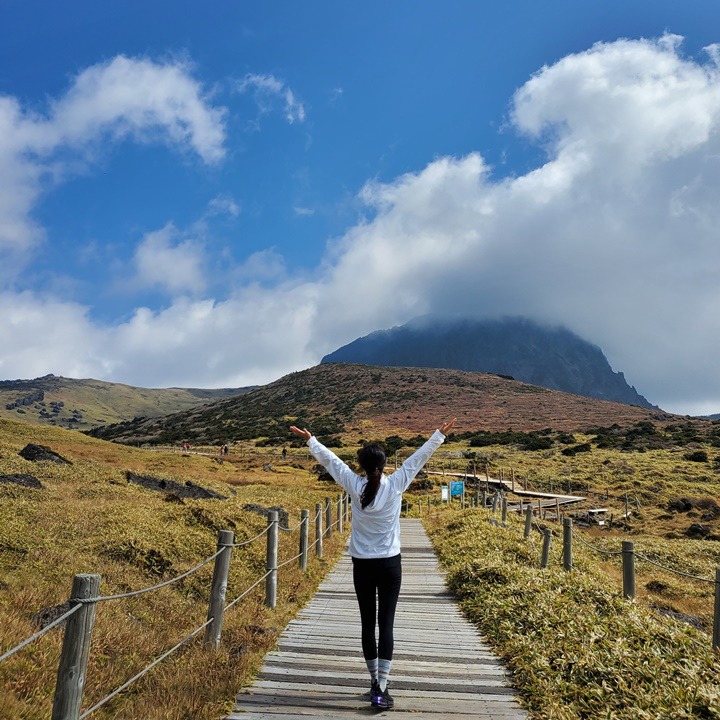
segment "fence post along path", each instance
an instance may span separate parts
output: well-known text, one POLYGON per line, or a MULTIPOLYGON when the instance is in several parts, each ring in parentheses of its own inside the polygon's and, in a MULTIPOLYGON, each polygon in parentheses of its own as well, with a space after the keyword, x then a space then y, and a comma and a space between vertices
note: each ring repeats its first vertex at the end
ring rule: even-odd
POLYGON ((222 625, 231 559, 232 545, 234 541, 234 532, 225 530, 220 530, 218 540, 218 549, 224 548, 224 551, 215 558, 207 620, 212 620, 205 630, 204 643, 217 650, 219 649, 222 630, 222 625))
MULTIPOLYGON (((79 720, 90 649, 92 632, 97 606, 96 602, 90 602, 81 605, 79 610, 68 618, 65 629, 52 712, 52 720, 79 720)), ((74 577, 71 594, 71 600, 89 599, 98 598, 100 585, 100 574, 79 574, 74 577)))
MULTIPOLYGON (((464 619, 447 588, 429 540, 419 519, 401 519, 403 580, 395 621, 395 646, 389 689, 396 702, 391 716, 399 720, 448 720, 455 717, 482 720, 524 720, 528 716, 520 707, 508 676, 499 658, 494 655, 473 626, 464 619)), ((346 552, 319 588, 313 599, 286 628, 279 639, 277 648, 268 654, 254 684, 238 695, 235 710, 226 720, 286 720, 313 717, 324 719, 365 718, 376 715, 369 705, 369 676, 360 646, 360 620, 352 579, 352 563, 346 552)))

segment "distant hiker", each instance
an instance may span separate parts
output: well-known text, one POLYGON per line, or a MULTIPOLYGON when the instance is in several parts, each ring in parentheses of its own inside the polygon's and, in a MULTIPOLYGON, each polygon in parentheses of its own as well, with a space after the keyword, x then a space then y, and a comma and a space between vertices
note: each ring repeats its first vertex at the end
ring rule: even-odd
POLYGON ((361 630, 363 654, 371 677, 370 701, 373 707, 387 709, 393 707, 394 701, 387 690, 394 645, 393 629, 395 613, 402 579, 399 518, 402 502, 402 494, 442 442, 455 423, 454 418, 434 432, 430 439, 389 476, 383 475, 386 459, 383 447, 376 443, 368 444, 358 451, 357 458, 367 477, 359 476, 332 452, 324 446, 307 430, 291 426, 291 430, 305 440, 311 453, 345 491, 350 495, 353 511, 353 518, 349 550, 353 565, 353 579, 361 617, 361 630), (379 628, 379 644, 375 637, 376 615, 379 628))
POLYGON ((282 458, 285 459, 286 459, 287 453, 287 447, 284 446, 282 449, 282 458))

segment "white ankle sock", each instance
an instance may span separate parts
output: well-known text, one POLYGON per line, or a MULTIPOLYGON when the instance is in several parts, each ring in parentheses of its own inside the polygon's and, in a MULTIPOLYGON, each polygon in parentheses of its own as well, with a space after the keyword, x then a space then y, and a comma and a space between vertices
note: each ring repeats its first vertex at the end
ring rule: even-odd
POLYGON ((373 659, 366 659, 366 664, 371 676, 371 680, 378 680, 378 657, 373 659))

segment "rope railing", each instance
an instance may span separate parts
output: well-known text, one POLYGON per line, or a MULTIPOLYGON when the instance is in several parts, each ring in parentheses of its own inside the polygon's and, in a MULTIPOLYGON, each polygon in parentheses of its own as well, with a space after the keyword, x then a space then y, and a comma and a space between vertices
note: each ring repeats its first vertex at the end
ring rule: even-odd
POLYGON ((657 562, 648 557, 636 552, 635 555, 637 559, 643 561, 675 574, 695 580, 708 583, 715 584, 716 580, 695 575, 672 568, 668 567, 657 562))
POLYGON ((136 596, 155 591, 173 584, 187 577, 209 563, 221 554, 227 550, 224 545, 215 553, 201 562, 200 564, 182 574, 162 583, 149 587, 116 595, 81 598, 76 599, 75 602, 82 604, 89 604, 127 598, 136 596))
POLYGON ((36 633, 19 644, 6 652, 0 657, 0 662, 10 657, 18 651, 36 640, 63 622, 80 609, 80 604, 75 604, 70 610, 60 616, 55 620, 36 633))
POLYGON ((302 526, 302 521, 296 525, 292 527, 286 528, 279 526, 279 530, 283 532, 290 533, 294 532, 302 526))
POLYGON ((233 543, 227 545, 227 547, 238 548, 252 543, 267 533, 269 529, 269 524, 259 533, 255 536, 251 538, 237 543, 233 542, 233 543))
POLYGON ((277 565, 277 567, 273 569, 278 570, 293 562, 301 557, 303 553, 301 553, 303 552, 299 553, 293 557, 277 565))
MULTIPOLYGON (((309 526, 312 520, 321 528, 324 507, 320 506, 313 520, 307 510, 303 510, 301 521, 291 528, 280 528, 277 511, 269 511, 267 527, 251 538, 235 543, 232 531, 219 531, 217 551, 194 567, 171 579, 153 586, 120 594, 103 596, 99 595, 100 575, 75 575, 70 601, 72 607, 41 630, 1 655, 0 661, 7 659, 60 624, 66 622, 62 653, 58 674, 53 715, 68 720, 81 720, 89 716, 123 691, 178 649, 205 630, 205 643, 219 648, 223 613, 233 607, 265 580, 265 604, 271 609, 275 609, 277 598, 277 574, 279 570, 300 559, 300 569, 306 572, 308 551, 315 546, 318 557, 322 557, 322 535, 318 535, 312 545, 308 541, 309 526), (210 598, 210 609, 206 621, 108 695, 81 714, 81 701, 97 603, 133 597, 149 593, 174 584, 196 572, 215 560, 210 598), (225 605, 225 594, 233 549, 251 544, 267 534, 266 572, 232 601, 225 605), (280 529, 291 532, 301 529, 300 552, 278 564, 278 538, 280 529), (78 677, 81 678, 78 693, 78 677)), ((338 518, 328 529, 349 520, 349 505, 343 505, 346 497, 342 495, 328 507, 337 506, 338 518)))
POLYGON ((271 574, 274 570, 268 570, 264 575, 260 577, 257 581, 232 601, 225 606, 224 609, 225 611, 231 608, 235 605, 248 594, 264 580, 266 580, 271 574))
POLYGON ((573 537, 579 540, 583 544, 592 550, 600 554, 612 556, 617 556, 622 555, 622 551, 612 551, 597 547, 588 542, 579 534, 573 529, 573 537))

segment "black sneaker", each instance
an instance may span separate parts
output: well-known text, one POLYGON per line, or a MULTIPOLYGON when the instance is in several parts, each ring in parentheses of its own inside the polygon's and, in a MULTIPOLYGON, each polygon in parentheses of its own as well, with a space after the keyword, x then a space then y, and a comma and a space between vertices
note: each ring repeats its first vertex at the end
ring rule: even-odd
POLYGON ((377 685, 377 692, 373 691, 371 694, 371 705, 376 708, 383 709, 391 709, 394 705, 394 700, 390 694, 388 684, 383 692, 379 690, 379 685, 377 685))
POLYGON ((371 682, 370 693, 369 693, 371 701, 373 697, 381 695, 381 691, 377 679, 373 679, 371 682))

